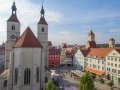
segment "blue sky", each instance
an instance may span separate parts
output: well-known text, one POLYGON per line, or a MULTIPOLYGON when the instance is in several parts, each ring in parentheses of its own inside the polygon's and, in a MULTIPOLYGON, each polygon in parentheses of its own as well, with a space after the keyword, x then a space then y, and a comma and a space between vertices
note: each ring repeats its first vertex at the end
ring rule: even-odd
MULTIPOLYGON (((116 43, 120 43, 120 0, 44 0, 44 7, 46 12, 45 15, 49 25, 49 40, 51 40, 55 46, 63 42, 70 44, 76 44, 74 43, 81 44, 86 44, 88 32, 92 29, 96 36, 96 42, 99 43, 107 43, 109 39, 109 38, 113 37, 116 41, 116 43)), ((21 33, 23 32, 25 28, 29 25, 32 29, 35 34, 36 34, 37 31, 36 26, 37 22, 39 21, 40 15, 41 4, 42 0, 16 0, 16 5, 18 9, 18 17, 21 22, 21 33)), ((2 4, 5 10, 3 10, 3 8, 0 8, 0 20, 2 17, 2 20, 0 24, 0 26, 2 26, 3 31, 1 32, 4 33, 6 33, 4 29, 6 29, 5 20, 6 19, 7 20, 11 13, 11 10, 12 0, 0 0, 0 4, 1 3, 0 7, 2 4), (3 27, 1 24, 3 22, 4 22, 3 27)), ((6 38, 2 39, 0 39, 2 43, 2 40, 6 41, 6 38)), ((7 37, 5 36, 7 35, 3 34, 3 37, 7 37)))

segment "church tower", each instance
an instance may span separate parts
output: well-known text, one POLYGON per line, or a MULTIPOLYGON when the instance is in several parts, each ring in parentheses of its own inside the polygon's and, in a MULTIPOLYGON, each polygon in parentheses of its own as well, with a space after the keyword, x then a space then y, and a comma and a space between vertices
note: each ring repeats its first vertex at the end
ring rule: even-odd
POLYGON ((86 47, 86 49, 94 48, 98 47, 96 45, 95 39, 95 35, 92 30, 91 30, 88 35, 88 39, 86 47))
POLYGON ((115 39, 114 38, 110 38, 109 42, 109 46, 110 48, 114 48, 115 46, 115 39))
POLYGON ((88 41, 95 41, 95 35, 92 30, 91 30, 88 35, 88 41))
POLYGON ((10 58, 10 52, 12 51, 12 47, 13 45, 16 41, 16 40, 20 35, 20 23, 17 17, 17 9, 14 1, 12 6, 11 10, 12 8, 12 13, 10 17, 7 21, 7 38, 5 52, 6 50, 5 63, 5 69, 8 69, 10 58))
POLYGON ((37 25, 37 37, 40 43, 42 44, 44 53, 45 66, 48 66, 48 25, 45 19, 45 13, 44 8, 42 3, 42 8, 40 14, 41 12, 41 16, 39 21, 37 25))

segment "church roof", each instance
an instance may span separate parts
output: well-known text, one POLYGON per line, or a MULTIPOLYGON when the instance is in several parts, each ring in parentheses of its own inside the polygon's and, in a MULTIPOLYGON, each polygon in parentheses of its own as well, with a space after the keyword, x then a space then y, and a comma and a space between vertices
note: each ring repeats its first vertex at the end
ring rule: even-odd
POLYGON ((14 14, 13 13, 7 21, 8 22, 19 22, 19 21, 16 15, 14 14))
POLYGON ((41 24, 48 25, 44 17, 41 17, 38 23, 39 24, 41 24))
POLYGON ((88 41, 90 48, 96 48, 97 46, 96 47, 96 42, 94 41, 88 41))
POLYGON ((94 35, 93 31, 91 30, 88 35, 94 35))
POLYGON ((14 45, 13 47, 16 48, 25 47, 28 48, 26 47, 31 48, 42 48, 42 45, 40 43, 31 30, 30 27, 27 27, 27 28, 21 36, 14 45))

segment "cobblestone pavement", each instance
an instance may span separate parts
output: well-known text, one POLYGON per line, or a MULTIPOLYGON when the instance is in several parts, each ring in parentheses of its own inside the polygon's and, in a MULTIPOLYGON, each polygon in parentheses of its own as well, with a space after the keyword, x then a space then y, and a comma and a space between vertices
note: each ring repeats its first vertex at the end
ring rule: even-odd
MULTIPOLYGON (((61 80, 60 79, 60 83, 59 86, 62 87, 68 87, 70 86, 77 87, 78 89, 79 79, 74 79, 72 76, 71 78, 69 73, 72 69, 73 71, 73 68, 69 68, 67 67, 65 68, 58 68, 54 70, 59 71, 63 73, 63 76, 61 80), (66 72, 67 72, 67 73, 66 74, 66 72)), ((110 87, 105 84, 102 84, 98 82, 94 82, 95 86, 96 88, 97 86, 97 90, 111 90, 110 87)))

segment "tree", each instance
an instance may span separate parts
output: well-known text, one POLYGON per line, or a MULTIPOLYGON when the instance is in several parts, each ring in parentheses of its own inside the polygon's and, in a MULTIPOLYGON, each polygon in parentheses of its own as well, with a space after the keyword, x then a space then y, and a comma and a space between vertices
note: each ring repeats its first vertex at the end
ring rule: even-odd
POLYGON ((46 90, 59 90, 57 88, 51 80, 49 80, 46 85, 46 90))
POLYGON ((96 90, 96 88, 95 88, 93 79, 89 73, 85 72, 85 73, 80 79, 79 90, 96 90))

